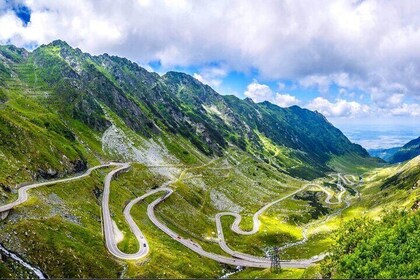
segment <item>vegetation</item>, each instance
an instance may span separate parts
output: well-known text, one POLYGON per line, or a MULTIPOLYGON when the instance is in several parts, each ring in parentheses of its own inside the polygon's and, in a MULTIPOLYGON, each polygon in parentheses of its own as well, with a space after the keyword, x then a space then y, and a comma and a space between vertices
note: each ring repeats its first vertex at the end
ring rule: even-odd
MULTIPOLYGON (((31 191, 31 199, 23 205, 12 210, 8 218, 0 224, 0 234, 2 242, 9 250, 20 253, 25 260, 41 268, 49 277, 80 278, 96 277, 100 275, 104 277, 117 277, 122 268, 115 259, 111 258, 103 244, 101 229, 100 209, 97 195, 102 189, 104 175, 111 170, 103 169, 94 172, 90 177, 67 183, 60 184, 31 191)), ((18 278, 23 277, 19 273, 18 278)))
MULTIPOLYGON (((230 231, 231 217, 222 218, 225 239, 232 249, 264 257, 268 248, 275 246, 288 246, 280 253, 283 259, 309 258, 327 252, 333 242, 331 236, 344 223, 357 216, 375 217, 384 209, 392 207, 411 208, 419 198, 419 158, 402 165, 378 168, 382 163, 369 157, 364 149, 352 143, 320 114, 296 107, 281 108, 266 102, 256 104, 249 99, 241 100, 232 96, 222 96, 190 76, 182 73, 170 72, 162 76, 152 73, 125 59, 107 55, 93 56, 72 48, 63 41, 56 41, 30 52, 11 46, 0 46, 0 175, 0 204, 15 200, 18 184, 67 176, 84 171, 89 166, 112 160, 133 161, 131 169, 114 179, 111 186, 110 205, 112 216, 123 236, 118 248, 129 254, 139 248, 121 213, 128 201, 170 180, 174 193, 156 209, 156 216, 181 236, 192 240, 208 251, 225 254, 218 245, 214 218, 216 213, 230 210, 244 216, 240 226, 243 230, 252 228, 252 215, 264 205, 294 192, 311 181, 322 186, 334 195, 331 201, 336 201, 338 189, 327 175, 334 170, 363 176, 363 184, 343 184, 347 191, 341 204, 325 203, 326 194, 313 186, 274 205, 260 216, 261 230, 254 235, 240 236, 230 231)), ((136 261, 121 261, 110 255, 104 246, 101 225, 100 206, 104 175, 111 169, 100 169, 84 179, 32 190, 29 201, 12 210, 5 220, 0 221, 0 242, 29 262, 39 267, 50 277, 98 277, 111 278, 120 277, 191 278, 218 277, 234 269, 195 254, 157 229, 147 218, 146 207, 157 195, 133 207, 132 214, 150 244, 151 252, 146 258, 136 261)), ((277 275, 266 269, 244 269, 230 277, 276 277, 311 278, 319 276, 319 265, 306 269, 286 269, 277 275)), ((0 276, 29 277, 26 270, 9 260, 1 260, 0 276)), ((340 275, 337 266, 331 266, 331 276, 340 275)))
POLYGON ((398 163, 406 161, 414 158, 420 154, 420 137, 410 141, 401 147, 396 147, 385 149, 373 149, 368 152, 373 156, 381 158, 387 162, 392 163, 398 163))
POLYGON ((332 156, 328 163, 330 167, 339 172, 345 173, 356 174, 360 175, 374 168, 385 164, 382 160, 375 158, 369 158, 367 159, 353 153, 339 156, 332 156))
POLYGON ((396 151, 389 160, 390 163, 394 163, 403 162, 411 159, 419 155, 420 155, 420 136, 419 138, 412 140, 396 151))
POLYGON ((362 218, 353 220, 343 225, 336 234, 336 241, 332 249, 331 254, 321 267, 321 271, 324 277, 345 278, 420 278, 420 264, 418 261, 420 258, 420 212, 416 211, 412 212, 402 211, 392 211, 385 214, 380 221, 375 221, 370 218, 362 218))
MULTIPOLYGON (((206 156, 221 156, 226 153, 229 143, 273 165, 281 172, 285 172, 293 176, 311 179, 321 176, 331 169, 326 165, 331 156, 340 156, 353 153, 367 160, 367 152, 359 146, 351 143, 340 131, 332 126, 322 115, 296 107, 282 108, 266 103, 257 104, 229 96, 221 96, 208 86, 183 73, 169 72, 161 77, 142 68, 126 59, 106 55, 92 56, 70 47, 67 43, 58 40, 38 48, 31 53, 13 46, 0 46, 1 83, 0 102, 4 106, 0 120, 0 132, 1 136, 12 135, 16 138, 0 137, 4 142, 0 149, 8 159, 16 157, 10 172, 26 173, 17 169, 25 164, 23 158, 31 158, 31 163, 25 162, 31 172, 19 175, 29 180, 40 169, 44 170, 53 169, 60 176, 72 171, 70 166, 61 167, 54 160, 65 156, 71 160, 93 161, 91 149, 95 152, 94 158, 107 158, 107 154, 98 149, 95 139, 111 125, 104 111, 105 106, 131 130, 146 139, 169 138, 187 141, 206 156), (43 137, 48 139, 50 145, 56 152, 50 155, 41 149, 46 146, 43 137), (12 148, 19 143, 24 143, 23 139, 33 139, 29 146, 12 148), (94 134, 89 138, 88 129, 94 134), (35 150, 39 150, 40 154, 35 156, 35 150), (5 146, 11 145, 12 151, 5 146)), ((10 185, 16 182, 6 182, 10 185)))

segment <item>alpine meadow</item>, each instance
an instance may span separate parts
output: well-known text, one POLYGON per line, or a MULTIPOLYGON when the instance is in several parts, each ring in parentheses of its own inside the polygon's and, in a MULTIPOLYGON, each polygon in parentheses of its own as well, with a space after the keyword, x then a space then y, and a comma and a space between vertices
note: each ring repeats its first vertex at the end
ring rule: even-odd
POLYGON ((420 103, 419 56, 420 4, 409 1, 228 1, 78 1, 0 1, 0 278, 341 278, 420 278, 420 103))

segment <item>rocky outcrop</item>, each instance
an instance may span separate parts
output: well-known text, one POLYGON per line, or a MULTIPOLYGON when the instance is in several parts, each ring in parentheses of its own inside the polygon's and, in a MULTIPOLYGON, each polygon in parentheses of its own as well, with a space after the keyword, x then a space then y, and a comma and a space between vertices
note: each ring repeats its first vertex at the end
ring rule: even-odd
POLYGON ((87 168, 87 162, 85 160, 77 159, 73 161, 71 161, 72 166, 72 172, 75 173, 79 173, 85 171, 87 168))
POLYGON ((58 174, 58 171, 54 169, 50 168, 46 168, 48 169, 38 169, 37 173, 37 177, 40 178, 48 180, 49 179, 56 178, 58 174))

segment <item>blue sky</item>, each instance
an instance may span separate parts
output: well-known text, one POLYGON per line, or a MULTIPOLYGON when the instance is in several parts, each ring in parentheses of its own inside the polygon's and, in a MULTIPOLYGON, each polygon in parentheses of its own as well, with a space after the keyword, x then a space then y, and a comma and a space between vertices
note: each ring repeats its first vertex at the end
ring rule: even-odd
POLYGON ((385 125, 416 128, 420 122, 420 21, 420 2, 407 0, 397 1, 377 0, 373 1, 331 0, 310 1, 302 0, 267 1, 235 0, 230 1, 146 0, 127 0, 122 3, 109 0, 78 0, 66 1, 44 0, 0 0, 0 44, 10 43, 30 49, 57 39, 65 40, 71 45, 93 54, 107 53, 127 57, 148 69, 162 74, 171 70, 186 72, 223 94, 233 94, 243 98, 248 97, 257 102, 267 100, 283 107, 296 105, 321 112, 334 124, 340 127, 357 127, 385 125))

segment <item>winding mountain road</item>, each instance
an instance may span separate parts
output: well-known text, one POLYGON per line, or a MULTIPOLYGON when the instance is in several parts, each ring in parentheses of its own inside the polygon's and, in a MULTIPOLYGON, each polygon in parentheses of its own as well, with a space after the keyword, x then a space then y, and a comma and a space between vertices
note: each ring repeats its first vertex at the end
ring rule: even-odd
POLYGON ((127 222, 132 232, 138 241, 139 243, 139 248, 137 252, 132 254, 128 254, 123 252, 118 248, 117 243, 118 243, 115 236, 116 234, 116 229, 114 228, 116 225, 112 219, 109 207, 110 184, 113 177, 114 176, 119 173, 130 168, 130 163, 122 163, 120 164, 115 164, 120 167, 113 170, 105 176, 104 185, 104 189, 102 199, 102 214, 103 230, 105 241, 106 246, 111 254, 118 258, 128 260, 132 260, 139 259, 147 255, 149 251, 149 247, 147 243, 146 239, 137 225, 130 214, 131 209, 142 197, 136 199, 131 201, 126 207, 124 211, 124 215, 127 222))
MULTIPOLYGON (((337 202, 331 202, 333 195, 323 187, 318 184, 312 183, 307 184, 301 188, 285 196, 266 205, 256 212, 253 216, 253 229, 249 231, 243 231, 239 226, 243 217, 240 214, 231 212, 224 212, 216 214, 215 217, 219 245, 223 251, 235 257, 255 262, 266 262, 270 260, 267 258, 259 257, 250 255, 236 251, 230 249, 226 243, 224 236, 221 220, 222 216, 233 216, 235 219, 231 226, 231 230, 236 233, 242 235, 251 235, 257 233, 261 224, 259 219, 260 215, 264 213, 267 209, 276 204, 280 202, 293 196, 309 187, 317 187, 327 195, 324 203, 331 204, 342 204, 342 197, 346 190, 339 182, 337 182, 340 192, 337 197, 337 202)), ((308 240, 305 234, 303 240, 292 243, 281 247, 283 249, 293 246, 297 245, 302 244, 308 240)), ((335 182, 335 178, 331 175, 330 175, 333 179, 331 180, 335 182)), ((323 256, 318 256, 320 257, 316 260, 320 260, 323 256)), ((339 177, 342 175, 338 174, 336 175, 339 177)))
MULTIPOLYGON (((173 239, 193 251, 200 255, 216 261, 218 262, 236 266, 252 267, 261 268, 267 268, 271 266, 271 261, 262 259, 258 261, 239 258, 235 258, 224 256, 206 251, 202 249, 200 245, 188 239, 183 238, 160 221, 156 216, 154 211, 156 206, 164 201, 173 193, 172 189, 166 187, 162 187, 147 193, 145 196, 151 195, 161 191, 165 194, 148 205, 147 210, 147 214, 152 223, 164 232, 173 239)), ((316 260, 307 259, 309 260, 286 261, 282 261, 282 267, 299 268, 303 268, 307 267, 316 260)))
POLYGON ((3 212, 10 210, 15 207, 27 201, 28 199, 28 191, 32 189, 44 186, 54 185, 54 184, 67 182, 76 180, 81 179, 90 175, 92 171, 102 168, 107 167, 120 165, 117 163, 108 163, 90 168, 84 173, 83 174, 68 178, 61 179, 45 182, 37 183, 24 186, 18 189, 18 198, 14 201, 8 204, 1 206, 0 207, 0 213, 3 212))
MULTIPOLYGON (((88 169, 84 174, 68 178, 33 184, 22 187, 18 191, 18 198, 13 202, 6 205, 0 206, 0 213, 11 209, 23 203, 28 200, 28 191, 34 188, 72 181, 83 178, 90 175, 92 171, 101 168, 113 166, 118 167, 106 175, 104 182, 104 189, 102 199, 102 213, 103 231, 105 240, 105 244, 110 253, 118 258, 126 260, 134 260, 139 259, 147 255, 149 251, 149 246, 146 239, 132 217, 130 213, 133 206, 142 201, 147 197, 160 192, 164 193, 161 197, 149 204, 147 208, 147 215, 154 225, 164 232, 173 239, 200 255, 222 263, 238 266, 266 268, 271 266, 270 260, 262 257, 253 256, 232 250, 227 245, 224 238, 221 217, 226 216, 234 216, 235 220, 230 228, 238 234, 247 235, 255 234, 259 229, 260 225, 259 216, 263 213, 270 207, 298 193, 311 186, 317 187, 327 194, 326 203, 331 204, 337 204, 342 202, 342 196, 346 190, 338 182, 337 185, 341 191, 337 197, 337 202, 330 202, 333 195, 321 186, 317 184, 310 183, 291 193, 266 205, 256 212, 253 217, 253 229, 249 231, 242 231, 239 226, 242 218, 240 214, 228 212, 224 212, 216 214, 216 224, 218 235, 219 244, 222 249, 232 257, 224 256, 206 251, 198 244, 189 239, 182 238, 158 219, 155 214, 155 207, 167 199, 174 191, 167 187, 172 181, 168 181, 164 185, 157 189, 152 190, 141 196, 136 198, 128 203, 123 212, 125 218, 132 232, 138 241, 139 245, 139 249, 136 253, 130 254, 125 253, 120 250, 117 245, 116 234, 117 230, 116 225, 112 218, 109 207, 110 190, 112 178, 117 174, 130 168, 130 163, 118 163, 112 162, 88 169)), ((324 256, 320 256, 316 258, 301 260, 282 260, 282 267, 304 268, 319 260, 324 256)), ((341 177, 343 181, 345 180, 350 184, 349 178, 341 177)))

